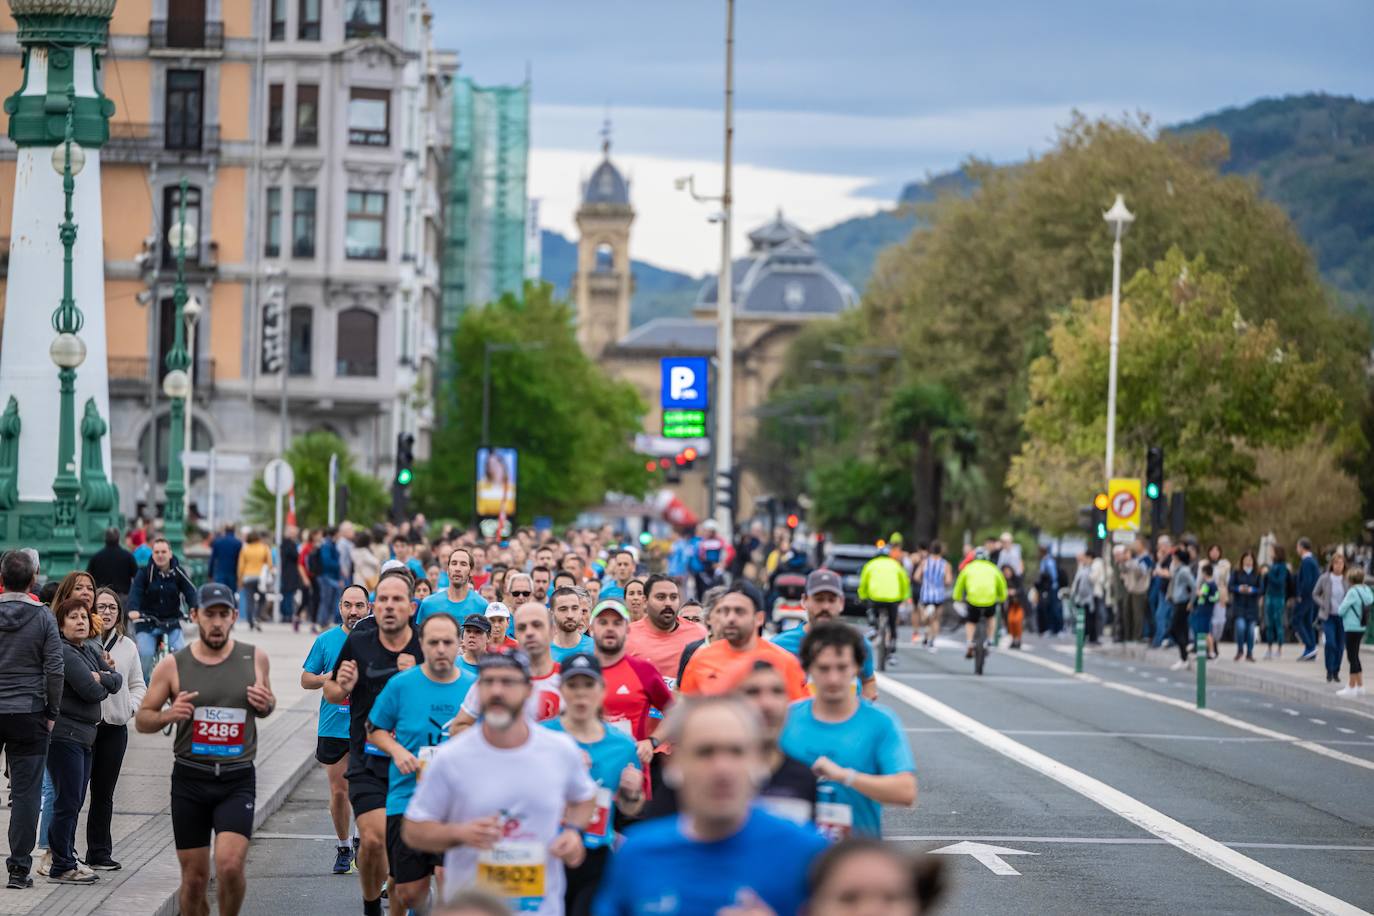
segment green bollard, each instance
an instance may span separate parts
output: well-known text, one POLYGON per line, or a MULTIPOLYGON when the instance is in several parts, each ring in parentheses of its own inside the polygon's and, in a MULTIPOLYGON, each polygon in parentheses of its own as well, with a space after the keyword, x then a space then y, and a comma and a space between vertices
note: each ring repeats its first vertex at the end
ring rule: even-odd
POLYGON ((1083 659, 1085 639, 1085 613, 1082 607, 1075 609, 1076 613, 1075 632, 1076 641, 1075 662, 1075 674, 1083 674, 1083 659))
POLYGON ((1200 709, 1206 709, 1206 682, 1207 640, 1206 634, 1196 634, 1195 639, 1195 659, 1197 667, 1197 685, 1196 706, 1200 709))

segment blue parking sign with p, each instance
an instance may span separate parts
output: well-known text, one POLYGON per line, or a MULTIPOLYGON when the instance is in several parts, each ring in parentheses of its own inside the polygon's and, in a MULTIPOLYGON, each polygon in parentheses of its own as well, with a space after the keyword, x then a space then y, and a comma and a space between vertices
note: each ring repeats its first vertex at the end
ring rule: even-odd
POLYGON ((666 357, 661 360, 661 406, 665 409, 685 409, 706 410, 708 406, 708 357, 666 357))

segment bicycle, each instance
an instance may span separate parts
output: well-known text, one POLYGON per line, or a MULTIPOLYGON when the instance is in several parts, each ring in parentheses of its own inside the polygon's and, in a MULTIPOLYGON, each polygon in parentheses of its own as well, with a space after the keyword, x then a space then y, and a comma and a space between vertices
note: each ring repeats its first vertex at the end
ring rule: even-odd
MULTIPOLYGON (((186 618, 184 613, 173 621, 163 624, 159 622, 154 624, 158 630, 157 638, 152 656, 152 663, 149 668, 151 672, 166 657, 170 654, 167 635, 169 627, 176 626, 179 630, 186 618)), ((131 611, 128 616, 131 623, 135 623, 141 620, 141 614, 137 611, 131 611)), ((176 723, 170 723, 162 729, 162 734, 170 736, 173 732, 176 723)))
POLYGON ((869 623, 868 637, 874 648, 876 666, 878 670, 886 670, 889 660, 895 658, 897 647, 897 604, 880 604, 870 603, 867 608, 869 623))

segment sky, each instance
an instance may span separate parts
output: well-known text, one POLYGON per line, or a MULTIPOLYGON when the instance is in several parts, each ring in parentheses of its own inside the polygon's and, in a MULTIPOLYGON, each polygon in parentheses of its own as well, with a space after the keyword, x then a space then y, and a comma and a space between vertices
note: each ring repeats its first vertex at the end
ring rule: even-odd
MULTIPOLYGON (((1093 115, 1149 114, 1157 124, 1172 124, 1260 98, 1316 91, 1374 99, 1368 37, 1374 34, 1374 3, 1369 0, 1050 0, 1038 4, 1014 0, 738 0, 735 49, 735 249, 743 250, 747 231, 781 210, 809 231, 889 206, 904 183, 954 168, 969 155, 1008 163, 1045 150, 1074 109, 1093 115)), ((719 193, 721 175, 725 0, 433 0, 437 46, 458 51, 461 73, 482 84, 519 83, 529 68, 532 81, 530 195, 540 199, 541 224, 571 237, 581 182, 599 162, 602 122, 610 119, 613 161, 629 176, 636 217, 631 244, 633 257, 698 275, 719 263, 719 230, 709 222, 713 209, 674 189, 674 179, 691 174, 703 194, 719 193)))

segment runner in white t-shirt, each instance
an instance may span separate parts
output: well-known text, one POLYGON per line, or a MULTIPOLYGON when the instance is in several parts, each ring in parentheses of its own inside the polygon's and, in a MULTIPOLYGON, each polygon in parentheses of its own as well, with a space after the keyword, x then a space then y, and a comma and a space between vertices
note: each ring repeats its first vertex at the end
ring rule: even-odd
POLYGON ((586 855, 580 831, 590 824, 596 804, 596 786, 589 775, 582 752, 568 735, 532 726, 520 712, 532 692, 528 660, 520 650, 484 654, 480 662, 479 686, 483 716, 479 726, 442 745, 434 755, 406 811, 402 835, 405 843, 415 849, 445 854, 445 889, 449 894, 473 886, 502 897, 513 912, 560 916, 564 913, 565 865, 576 867, 586 855), (472 779, 474 773, 501 774, 499 779, 472 779))
MULTIPOLYGON (((541 603, 530 601, 517 608, 514 621, 515 637, 528 658, 531 672, 532 691, 523 711, 531 724, 558 717, 562 706, 560 665, 552 659, 550 651, 554 613, 541 603)), ((459 713, 450 725, 450 735, 455 736, 478 722, 481 707, 478 687, 475 683, 469 690, 459 713)))

